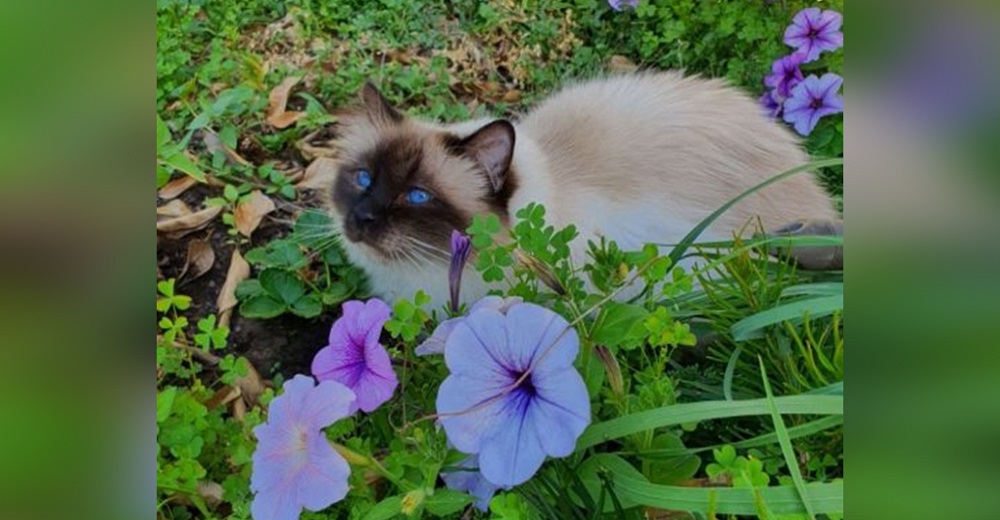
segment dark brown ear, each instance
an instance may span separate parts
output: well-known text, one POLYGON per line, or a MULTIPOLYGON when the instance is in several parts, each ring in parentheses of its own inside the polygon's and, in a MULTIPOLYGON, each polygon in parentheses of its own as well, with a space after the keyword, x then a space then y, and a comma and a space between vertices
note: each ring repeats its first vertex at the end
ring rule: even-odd
POLYGON ((367 115, 372 122, 378 124, 380 123, 389 124, 397 123, 403 120, 403 114, 396 110, 375 86, 372 82, 367 80, 361 92, 361 96, 367 115))
POLYGON ((499 193, 506 182, 515 144, 515 130, 512 124, 505 120, 497 120, 488 124, 463 140, 458 146, 461 152, 473 159, 479 164, 487 175, 494 193, 499 193))

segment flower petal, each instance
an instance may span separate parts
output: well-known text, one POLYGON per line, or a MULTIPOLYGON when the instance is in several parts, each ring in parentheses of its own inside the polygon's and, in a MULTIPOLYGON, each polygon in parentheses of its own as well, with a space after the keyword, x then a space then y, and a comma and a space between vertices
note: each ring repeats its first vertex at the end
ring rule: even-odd
POLYGON ((366 303, 357 316, 355 325, 359 340, 363 335, 363 341, 365 345, 369 345, 373 343, 377 343, 385 323, 389 318, 391 314, 391 310, 385 302, 376 298, 372 298, 366 303))
POLYGON ((306 397, 315 385, 315 381, 311 377, 299 374, 284 383, 283 388, 283 393, 270 402, 268 413, 268 421, 271 423, 282 423, 292 420, 299 415, 299 411, 302 407, 306 397))
POLYGON ((301 512, 301 507, 296 498, 295 494, 286 490, 267 490, 269 491, 259 492, 255 495, 251 504, 251 516, 255 519, 280 520, 298 520, 301 512))
POLYGON ((319 511, 344 498, 348 491, 348 479, 350 472, 350 468, 346 461, 330 445, 324 435, 318 434, 310 438, 308 445, 308 454, 309 464, 303 469, 298 482, 298 499, 305 508, 311 511, 319 511))
POLYGON ((350 343, 341 344, 332 344, 320 350, 313 359, 311 370, 314 376, 320 381, 333 380, 353 389, 365 368, 364 352, 361 347, 350 343))
POLYGON ((475 506, 482 511, 488 511, 490 501, 499 487, 484 478, 478 468, 479 463, 477 454, 468 457, 457 465, 461 468, 471 468, 466 470, 458 470, 441 473, 441 477, 449 489, 467 492, 477 498, 475 506))
POLYGON ((539 440, 545 452, 550 456, 561 457, 570 455, 574 450, 577 439, 591 421, 589 396, 583 380, 575 368, 564 368, 563 370, 553 373, 541 380, 534 378, 533 383, 537 393, 528 411, 529 419, 535 426, 539 440))
POLYGON ((395 389, 398 385, 398 380, 394 372, 390 367, 388 376, 371 370, 365 370, 358 381, 355 390, 357 397, 357 407, 366 413, 370 413, 392 397, 395 389))
POLYGON ((333 381, 323 381, 308 394, 301 415, 301 419, 311 431, 317 431, 339 420, 348 416, 356 398, 355 393, 340 383, 333 381))
POLYGON ((493 379, 505 377, 509 371, 503 363, 504 358, 501 354, 506 347, 507 338, 503 315, 496 310, 484 309, 471 314, 455 326, 447 341, 445 351, 445 361, 451 373, 467 375, 478 378, 493 379))
POLYGON ((524 400, 529 399, 522 393, 511 393, 505 401, 505 406, 498 413, 498 422, 503 425, 483 440, 482 448, 480 452, 480 470, 487 480, 499 486, 512 486, 525 482, 535 474, 545 459, 545 454, 536 432, 537 425, 530 420, 526 413, 527 404, 524 400))
POLYGON ((281 487, 287 487, 293 483, 298 469, 299 462, 304 459, 297 451, 299 431, 287 424, 265 424, 254 428, 254 435, 259 442, 252 456, 251 490, 261 492, 281 487))
POLYGON ((437 413, 441 414, 440 421, 445 430, 448 440, 460 451, 467 453, 478 453, 481 449, 483 438, 497 428, 501 417, 500 412, 504 407, 503 393, 511 384, 512 380, 492 380, 452 373, 440 385, 436 402, 437 413))
POLYGON ((508 318, 506 325, 509 342, 508 348, 518 364, 518 370, 522 371, 531 365, 535 376, 543 376, 548 372, 572 365, 576 358, 578 351, 579 340, 576 332, 563 317, 552 311, 534 304, 519 304, 511 307, 507 314, 508 318))
POLYGON ((424 356, 434 354, 443 354, 447 340, 455 326, 465 318, 463 317, 449 319, 441 322, 434 331, 431 336, 415 349, 416 356, 424 356))

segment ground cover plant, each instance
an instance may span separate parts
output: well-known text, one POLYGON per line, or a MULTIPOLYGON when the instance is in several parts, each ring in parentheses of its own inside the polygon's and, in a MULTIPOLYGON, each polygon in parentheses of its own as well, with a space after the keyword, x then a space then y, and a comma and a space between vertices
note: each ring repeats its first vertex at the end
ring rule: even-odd
POLYGON ((592 243, 584 266, 569 261, 567 247, 577 232, 547 225, 544 206, 525 207, 505 241, 495 218, 480 216, 453 237, 453 278, 472 275, 505 282, 507 289, 474 305, 427 309, 422 294, 394 304, 370 297, 362 271, 347 261, 316 198, 336 152, 336 114, 369 78, 409 113, 446 120, 516 113, 569 79, 638 68, 677 69, 727 79, 761 97, 761 109, 799 133, 817 162, 774 177, 818 173, 834 196, 842 194, 842 2, 711 1, 433 2, 396 0, 327 2, 258 0, 208 2, 159 0, 157 67, 157 518, 629 518, 839 518, 843 508, 843 277, 840 271, 807 272, 768 252, 781 245, 841 244, 841 238, 809 237, 700 242, 697 228, 682 242, 623 252, 613 243, 592 243), (473 331, 520 330, 517 341, 483 344, 473 331), (692 254, 703 257, 699 270, 682 269, 676 263, 692 254), (637 283, 647 288, 630 300, 616 297, 637 283), (509 381, 491 381, 481 370, 510 373, 509 381))

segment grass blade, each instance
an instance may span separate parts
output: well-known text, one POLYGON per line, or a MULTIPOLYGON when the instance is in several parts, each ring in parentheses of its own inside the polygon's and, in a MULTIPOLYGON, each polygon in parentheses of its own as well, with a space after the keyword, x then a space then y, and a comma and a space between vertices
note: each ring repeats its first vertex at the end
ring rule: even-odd
POLYGON ((838 295, 822 296, 804 299, 775 307, 749 316, 733 324, 731 330, 734 341, 743 341, 759 337, 761 329, 781 322, 799 320, 806 314, 813 318, 825 316, 844 309, 844 297, 842 293, 838 295))

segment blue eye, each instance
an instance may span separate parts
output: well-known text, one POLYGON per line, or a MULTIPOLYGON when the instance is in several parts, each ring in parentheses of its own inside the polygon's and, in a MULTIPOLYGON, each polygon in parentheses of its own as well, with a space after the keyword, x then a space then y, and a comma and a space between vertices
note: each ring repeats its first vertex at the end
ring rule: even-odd
POLYGON ((368 189, 372 184, 372 179, 371 175, 369 171, 364 169, 360 169, 357 173, 356 181, 359 186, 364 189, 368 189))
POLYGON ((418 188, 413 188, 408 192, 406 197, 408 202, 415 205, 421 205, 426 203, 431 200, 431 195, 426 191, 422 189, 418 188))

